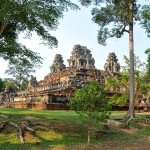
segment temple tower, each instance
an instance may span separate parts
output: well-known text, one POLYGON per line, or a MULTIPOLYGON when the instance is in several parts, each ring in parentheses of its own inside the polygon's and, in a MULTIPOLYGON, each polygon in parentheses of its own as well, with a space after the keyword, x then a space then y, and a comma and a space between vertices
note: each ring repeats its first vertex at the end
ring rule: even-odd
POLYGON ((93 58, 90 50, 89 49, 88 50, 86 46, 76 45, 73 48, 73 50, 71 54, 73 55, 69 57, 71 58, 69 60, 68 58, 69 68, 84 69, 88 69, 92 68, 93 69, 95 68, 94 63, 95 65, 95 61, 94 58, 93 58))
POLYGON ((117 57, 114 52, 113 53, 109 53, 108 57, 105 64, 104 65, 104 71, 109 71, 111 73, 116 73, 120 72, 120 63, 119 65, 117 57))
POLYGON ((53 62, 53 63, 50 67, 51 73, 57 73, 61 71, 66 69, 66 66, 62 63, 64 62, 63 59, 62 55, 58 54, 56 54, 54 59, 53 62))

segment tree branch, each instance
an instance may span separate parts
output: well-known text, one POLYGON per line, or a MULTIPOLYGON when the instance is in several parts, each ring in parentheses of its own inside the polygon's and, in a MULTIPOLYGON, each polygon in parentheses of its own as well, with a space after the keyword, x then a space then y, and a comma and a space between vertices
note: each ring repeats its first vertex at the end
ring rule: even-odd
POLYGON ((129 33, 129 30, 126 29, 126 25, 124 24, 124 25, 123 24, 121 28, 123 29, 121 30, 121 33, 126 32, 129 33), (123 28, 122 28, 123 27, 123 28))

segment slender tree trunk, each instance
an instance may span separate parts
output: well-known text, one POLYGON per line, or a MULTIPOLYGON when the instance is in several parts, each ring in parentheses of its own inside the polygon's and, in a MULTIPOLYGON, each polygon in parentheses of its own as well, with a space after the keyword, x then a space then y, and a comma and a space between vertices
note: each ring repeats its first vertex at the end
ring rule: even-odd
POLYGON ((18 84, 19 92, 21 87, 21 82, 19 80, 19 86, 18 84))
POLYGON ((130 59, 130 93, 129 108, 129 116, 130 118, 134 118, 135 114, 134 109, 134 48, 133 33, 133 18, 134 4, 134 0, 129 0, 129 16, 130 14, 129 19, 129 49, 130 53, 129 51, 130 59))
POLYGON ((7 18, 5 21, 1 22, 2 26, 1 24, 0 31, 0 38, 5 29, 8 24, 7 18))
POLYGON ((19 92, 21 89, 21 83, 22 79, 21 78, 21 74, 19 74, 19 92))
POLYGON ((91 136, 91 122, 89 122, 88 125, 88 146, 90 146, 91 136))

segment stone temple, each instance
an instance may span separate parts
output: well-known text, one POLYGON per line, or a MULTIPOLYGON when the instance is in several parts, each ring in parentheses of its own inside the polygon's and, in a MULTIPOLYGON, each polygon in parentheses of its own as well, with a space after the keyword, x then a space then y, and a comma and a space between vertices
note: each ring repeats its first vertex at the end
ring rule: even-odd
POLYGON ((100 70, 95 67, 95 61, 93 57, 92 56, 91 52, 86 46, 76 45, 75 45, 72 50, 70 58, 66 61, 68 61, 68 68, 64 63, 63 58, 61 54, 56 54, 56 55, 51 66, 50 67, 50 73, 44 77, 44 79, 38 82, 37 83, 36 77, 31 76, 27 89, 24 91, 18 92, 18 93, 14 100, 16 104, 20 102, 24 103, 25 107, 33 107, 33 105, 41 104, 45 104, 46 109, 51 109, 53 104, 60 106, 60 104, 65 104, 70 100, 75 89, 81 88, 82 87, 86 85, 89 81, 96 80, 103 83, 105 78, 108 76, 117 76, 120 71, 120 65, 118 62, 117 56, 113 53, 109 53, 108 57, 105 64, 104 65, 104 70, 100 70))

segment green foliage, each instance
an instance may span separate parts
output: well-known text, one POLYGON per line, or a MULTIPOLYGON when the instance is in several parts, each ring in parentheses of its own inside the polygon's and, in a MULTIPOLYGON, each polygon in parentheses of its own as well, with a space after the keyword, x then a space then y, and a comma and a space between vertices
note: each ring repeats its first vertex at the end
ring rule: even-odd
POLYGON ((5 78, 4 81, 4 87, 6 88, 7 87, 11 87, 16 90, 17 90, 17 87, 15 82, 14 79, 10 78, 5 78))
POLYGON ((20 32, 24 32, 26 37, 26 38, 30 38, 32 35, 32 31, 36 32, 39 37, 43 40, 43 44, 46 44, 51 47, 56 46, 57 46, 58 43, 56 38, 51 35, 49 31, 52 30, 56 30, 59 23, 58 20, 63 17, 63 12, 68 10, 68 8, 73 9, 78 9, 77 5, 74 4, 69 1, 71 0, 12 0, 1 0, 0 3, 0 53, 0 57, 2 57, 5 59, 9 59, 19 53, 23 53, 24 55, 29 57, 32 58, 36 57, 35 53, 34 53, 19 43, 17 39, 20 32))
POLYGON ((128 103, 129 95, 129 73, 126 72, 122 73, 124 72, 120 73, 118 77, 107 77, 105 80, 105 91, 109 93, 109 92, 114 94, 113 95, 111 98, 110 103, 113 105, 120 105, 122 106, 127 104, 128 103))
MULTIPOLYGON (((116 105, 126 105, 128 104, 129 96, 129 72, 130 62, 128 57, 126 56, 124 56, 124 58, 125 66, 122 67, 122 71, 119 75, 118 77, 107 77, 105 80, 105 88, 106 92, 110 92, 115 93, 111 99, 111 104, 116 105)), ((142 68, 145 68, 145 63, 140 60, 138 56, 134 56, 134 63, 135 71, 134 69, 135 92, 135 99, 139 99, 137 98, 143 94, 143 93, 148 94, 149 89, 148 86, 148 81, 145 75, 144 69, 142 68)))
MULTIPOLYGON (((101 139, 96 139, 93 131, 92 141, 93 139, 93 144, 91 148, 85 147, 87 135, 85 127, 85 124, 80 124, 78 121, 79 115, 73 111, 59 110, 60 111, 42 110, 29 109, 23 108, 24 109, 10 108, 1 108, 0 110, 3 114, 8 116, 11 121, 16 123, 19 122, 26 122, 35 124, 31 127, 35 130, 36 134, 32 134, 28 131, 25 135, 25 144, 21 143, 16 130, 12 127, 8 126, 5 127, 4 131, 1 130, 0 135, 0 150, 22 150, 37 149, 41 150, 50 149, 80 149, 78 150, 87 149, 94 149, 98 150, 101 148, 102 144, 106 143, 106 147, 111 146, 115 143, 125 142, 130 143, 129 146, 133 144, 134 139, 137 144, 137 140, 146 139, 150 136, 150 126, 144 127, 141 126, 137 128, 137 121, 135 126, 131 127, 138 132, 128 133, 120 132, 119 128, 110 130, 112 132, 105 137, 99 138, 101 139), (41 122, 45 125, 40 125, 41 122), (38 145, 34 143, 39 143, 38 145)), ((126 114, 128 112, 120 111, 113 111, 111 115, 113 117, 120 117, 126 114)), ((117 148, 119 149, 122 148, 121 145, 117 148)), ((148 113, 146 117, 149 117, 148 113)), ((143 116, 143 114, 139 114, 143 116)))
POLYGON ((107 120, 109 118, 110 114, 110 112, 108 112, 109 105, 108 100, 105 96, 104 90, 101 84, 96 81, 91 81, 89 84, 84 87, 80 89, 77 89, 74 94, 74 98, 70 101, 69 106, 73 109, 79 114, 83 121, 87 123, 88 135, 88 146, 90 146, 91 134, 91 132, 92 126, 95 121, 99 121, 103 122, 107 120))
POLYGON ((106 78, 105 79, 105 90, 107 91, 112 90, 112 89, 116 91, 119 86, 120 86, 120 82, 117 77, 111 78, 113 77, 108 77, 106 78))
POLYGON ((150 48, 149 48, 145 51, 145 55, 146 53, 148 55, 147 62, 147 74, 150 79, 150 48))
POLYGON ((145 5, 142 7, 141 14, 141 22, 140 23, 143 29, 145 29, 146 32, 148 37, 150 37, 150 5, 145 5))
POLYGON ((111 100, 111 104, 113 105, 124 106, 127 104, 129 97, 129 95, 128 94, 124 94, 118 95, 120 94, 114 94, 111 100))
POLYGON ((70 102, 69 106, 77 112, 82 118, 88 122, 92 120, 107 121, 105 120, 109 118, 110 113, 108 112, 107 111, 109 107, 108 100, 105 96, 104 90, 103 89, 101 85, 96 81, 93 81, 84 87, 75 91, 74 96, 74 97, 70 102))
MULTIPOLYGON (((139 57, 139 56, 134 55, 134 72, 137 76, 140 72, 138 72, 144 70, 145 66, 145 62, 141 62, 141 61, 139 57)), ((125 65, 126 66, 122 66, 123 73, 124 72, 129 72, 130 68, 130 61, 128 57, 124 55, 123 58, 125 65)))
MULTIPOLYGON (((118 1, 114 0, 116 1, 105 2, 107 1, 101 3, 105 3, 105 5, 101 7, 92 8, 94 9, 92 11, 93 19, 92 19, 100 28, 98 32, 98 42, 103 45, 106 45, 106 40, 109 38, 115 37, 117 38, 121 38, 124 34, 126 31, 128 34, 129 30, 127 28, 129 25, 129 0, 124 0, 118 1)), ((139 6, 135 4, 134 18, 136 17, 137 11, 139 8, 137 7, 139 6)))
MULTIPOLYGON (((125 34, 123 33, 129 33, 129 23, 130 17, 129 12, 130 14, 129 8, 129 4, 130 0, 80 0, 81 4, 85 6, 91 5, 93 2, 96 6, 97 4, 97 7, 93 8, 91 13, 92 13, 93 18, 91 19, 99 26, 98 37, 98 42, 102 45, 106 45, 106 40, 113 37, 120 38, 125 34)), ((133 0, 133 25, 135 25, 137 21, 144 29, 145 29, 148 37, 150 36, 150 6, 148 5, 146 5, 142 6, 141 3, 135 0, 134 2, 133 0)))
POLYGON ((8 69, 5 73, 9 75, 13 76, 15 85, 18 87, 18 90, 24 89, 26 86, 28 82, 28 77, 29 79, 30 74, 35 72, 34 68, 40 67, 41 62, 42 64, 41 58, 39 55, 38 58, 32 59, 27 58, 27 57, 22 54, 19 54, 15 57, 11 58, 11 61, 9 62, 8 69))
MULTIPOLYGON (((29 82, 27 78, 26 80, 25 77, 22 81, 20 88, 20 90, 26 90, 27 86, 29 82)), ((16 84, 16 81, 15 82, 16 84)))
POLYGON ((92 4, 92 2, 95 4, 97 4, 97 0, 79 0, 81 4, 81 5, 86 6, 88 6, 92 4))
POLYGON ((9 78, 1 79, 0 77, 0 92, 4 92, 6 87, 11 87, 9 86, 14 87, 12 88, 16 90, 17 88, 13 79, 9 78))
POLYGON ((3 92, 5 88, 3 79, 0 78, 0 92, 3 92))
MULTIPOLYGON (((146 66, 149 67, 144 63, 146 62, 141 62, 141 61, 138 56, 135 55, 134 58, 134 69, 135 67, 134 73, 135 89, 135 95, 134 95, 136 100, 138 100, 138 97, 142 96, 142 94, 144 94, 148 95, 150 87, 149 89, 149 80, 145 71, 146 66)), ((126 56, 124 56, 124 58, 126 66, 123 66, 123 72, 127 72, 125 73, 128 74, 129 77, 129 70, 130 62, 128 57, 126 56)))
POLYGON ((104 45, 106 45, 106 40, 109 38, 114 38, 112 37, 120 38, 125 34, 123 33, 128 33, 129 35, 129 48, 130 54, 129 52, 130 58, 130 97, 129 110, 129 114, 131 118, 134 118, 134 67, 134 45, 133 41, 134 41, 133 35, 134 31, 134 26, 137 22, 146 30, 148 38, 150 35, 150 9, 149 5, 146 5, 142 7, 141 6, 139 1, 139 4, 137 0, 88 0, 80 0, 81 4, 86 5, 93 3, 91 2, 96 2, 97 7, 93 8, 92 11, 93 18, 92 19, 99 27, 98 36, 98 40, 99 44, 104 45))

